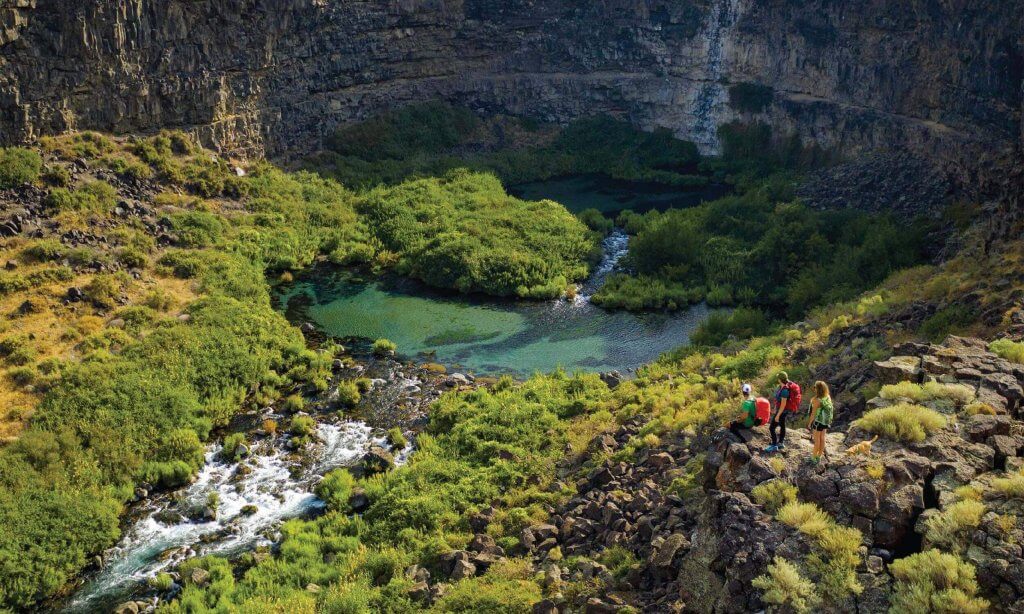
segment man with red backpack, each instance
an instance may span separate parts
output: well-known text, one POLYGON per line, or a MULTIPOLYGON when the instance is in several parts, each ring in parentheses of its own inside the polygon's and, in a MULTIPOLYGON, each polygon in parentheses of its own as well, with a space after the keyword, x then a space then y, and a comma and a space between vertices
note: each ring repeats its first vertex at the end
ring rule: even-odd
POLYGON ((728 427, 733 434, 742 441, 745 441, 740 433, 740 429, 748 429, 767 424, 770 418, 770 405, 767 399, 759 397, 755 399, 752 396, 753 389, 749 383, 742 384, 742 392, 744 399, 741 406, 743 413, 740 418, 731 422, 728 427))
POLYGON ((789 415, 798 413, 802 398, 800 386, 794 382, 790 381, 787 373, 783 371, 778 374, 779 387, 775 394, 776 404, 776 410, 771 420, 769 428, 772 443, 764 451, 770 453, 785 449, 784 441, 786 434, 786 420, 789 415))

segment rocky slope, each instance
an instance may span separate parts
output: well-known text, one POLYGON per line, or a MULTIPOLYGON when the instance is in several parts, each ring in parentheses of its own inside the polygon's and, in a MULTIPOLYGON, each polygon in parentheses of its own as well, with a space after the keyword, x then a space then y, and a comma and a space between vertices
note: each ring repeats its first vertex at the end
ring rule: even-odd
POLYGON ((828 146, 850 151, 868 148, 906 148, 953 163, 964 178, 1019 146, 1022 133, 1022 6, 1020 0, 868 1, 855 3, 731 0, 607 0, 582 4, 564 1, 409 0, 344 3, 319 0, 238 0, 233 2, 130 0, 0 0, 0 142, 17 142, 72 129, 93 128, 125 133, 175 126, 190 129, 223 151, 284 155, 312 150, 335 125, 391 106, 438 97, 475 108, 560 121, 600 112, 624 116, 646 128, 664 126, 712 151, 717 147, 716 126, 733 119, 762 119, 828 146), (768 101, 730 100, 730 87, 744 82, 770 86, 768 101))

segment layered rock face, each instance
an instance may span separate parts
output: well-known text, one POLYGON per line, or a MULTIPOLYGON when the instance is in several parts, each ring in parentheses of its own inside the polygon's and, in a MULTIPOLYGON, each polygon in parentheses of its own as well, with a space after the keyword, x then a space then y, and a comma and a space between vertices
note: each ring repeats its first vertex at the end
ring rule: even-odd
POLYGON ((131 132, 178 126, 192 131, 222 151, 254 155, 286 156, 311 150, 338 125, 390 107, 437 97, 481 110, 525 115, 562 122, 593 113, 613 113, 646 128, 665 127, 713 152, 718 146, 716 127, 733 119, 760 119, 842 151, 900 147, 976 169, 980 158, 1005 157, 1021 144, 1023 2, 1019 0, 857 0, 673 0, 372 0, 366 3, 313 0, 0 0, 0 142, 17 142, 75 128, 131 132), (753 82, 773 88, 772 102, 762 109, 729 103, 730 85, 753 82))

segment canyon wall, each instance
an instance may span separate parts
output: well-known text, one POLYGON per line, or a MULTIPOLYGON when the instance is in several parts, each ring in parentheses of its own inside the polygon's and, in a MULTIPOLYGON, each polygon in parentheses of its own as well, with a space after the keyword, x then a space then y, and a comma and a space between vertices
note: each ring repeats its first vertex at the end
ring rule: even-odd
POLYGON ((1024 138, 1022 114, 1024 59, 1024 0, 314 0, 0 0, 0 141, 11 144, 74 128, 127 133, 175 127, 193 131, 209 144, 227 153, 285 158, 313 150, 338 124, 409 102, 441 98, 485 112, 513 113, 562 122, 593 113, 614 113, 644 128, 665 127, 713 152, 718 146, 716 127, 729 120, 761 120, 841 151, 905 147, 948 163, 965 178, 1017 153, 1024 138), (746 82, 773 88, 770 105, 754 108, 730 103, 730 87, 746 82))

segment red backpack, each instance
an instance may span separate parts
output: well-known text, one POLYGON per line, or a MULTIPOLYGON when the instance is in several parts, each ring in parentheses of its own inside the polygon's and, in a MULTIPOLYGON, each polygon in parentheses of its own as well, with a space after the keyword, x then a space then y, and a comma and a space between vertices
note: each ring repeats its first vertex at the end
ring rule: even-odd
POLYGON ((757 397, 755 401, 756 411, 755 416, 761 426, 770 423, 771 409, 769 400, 763 397, 757 397))
POLYGON ((784 385, 789 390, 789 396, 786 405, 786 409, 795 413, 799 412, 802 401, 802 394, 800 386, 791 380, 784 385))

